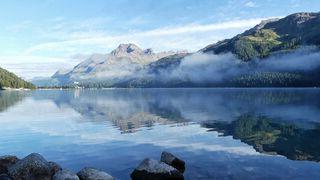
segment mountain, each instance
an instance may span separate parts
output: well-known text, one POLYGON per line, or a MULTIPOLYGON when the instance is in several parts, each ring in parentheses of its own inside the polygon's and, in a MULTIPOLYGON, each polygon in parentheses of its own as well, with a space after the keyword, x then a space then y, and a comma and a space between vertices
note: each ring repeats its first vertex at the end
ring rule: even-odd
POLYGON ((35 87, 34 85, 20 78, 14 74, 4 69, 0 68, 0 89, 7 88, 19 88, 34 89, 35 87))
POLYGON ((231 52, 244 61, 249 61, 255 58, 264 58, 278 52, 296 49, 301 46, 306 45, 311 45, 320 46, 320 13, 296 13, 281 19, 274 19, 263 21, 258 25, 253 28, 248 30, 243 33, 236 36, 231 39, 227 39, 208 46, 201 50, 200 51, 204 53, 210 53, 219 54, 231 52))
POLYGON ((89 82, 102 80, 111 82, 118 79, 133 75, 133 73, 143 68, 144 66, 164 57, 175 54, 173 51, 156 53, 151 49, 147 49, 143 50, 136 45, 131 43, 127 44, 121 44, 115 49, 108 54, 93 54, 87 58, 87 59, 76 66, 72 70, 63 72, 59 71, 52 76, 52 79, 56 80, 65 85, 72 84, 76 81, 84 82, 91 81, 89 82))
POLYGON ((52 76, 47 82, 60 86, 70 86, 97 87, 320 87, 320 13, 296 13, 280 19, 272 19, 263 21, 254 27, 230 39, 226 39, 210 45, 194 53, 180 52, 170 52, 154 53, 151 48, 144 50, 133 44, 121 44, 114 50, 108 54, 94 54, 90 56, 71 70, 66 72, 59 71, 52 76))

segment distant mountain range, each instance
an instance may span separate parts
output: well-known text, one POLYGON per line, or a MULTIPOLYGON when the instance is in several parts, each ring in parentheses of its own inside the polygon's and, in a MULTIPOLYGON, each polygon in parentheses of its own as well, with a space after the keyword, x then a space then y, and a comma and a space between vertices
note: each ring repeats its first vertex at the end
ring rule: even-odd
POLYGON ((1 89, 10 88, 19 88, 34 89, 35 87, 34 85, 20 78, 13 73, 10 72, 4 69, 0 68, 0 91, 1 89))
POLYGON ((94 54, 76 66, 71 71, 57 72, 49 79, 33 81, 37 86, 70 86, 99 87, 221 87, 283 87, 320 86, 320 59, 319 47, 320 43, 320 13, 296 13, 280 19, 274 19, 263 21, 258 25, 230 39, 224 40, 208 46, 194 53, 180 52, 167 52, 155 53, 150 49, 143 50, 136 45, 132 44, 122 44, 117 48, 108 54, 94 54))

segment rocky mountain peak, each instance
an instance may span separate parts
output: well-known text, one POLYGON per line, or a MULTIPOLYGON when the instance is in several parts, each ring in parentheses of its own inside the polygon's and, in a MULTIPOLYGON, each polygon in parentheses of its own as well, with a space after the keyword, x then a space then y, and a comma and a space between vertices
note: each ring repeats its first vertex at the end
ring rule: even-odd
POLYGON ((117 61, 123 59, 130 60, 130 61, 135 63, 144 64, 152 62, 157 60, 163 57, 170 55, 175 54, 175 52, 162 52, 156 53, 150 48, 144 50, 132 43, 127 43, 129 44, 121 44, 114 50, 109 54, 111 55, 109 58, 110 62, 113 61, 117 61))
POLYGON ((143 50, 141 48, 134 44, 132 43, 128 43, 130 44, 120 44, 116 49, 111 52, 111 54, 115 56, 119 56, 127 54, 132 54, 134 53, 138 54, 143 52, 143 50))
POLYGON ((146 54, 150 55, 154 54, 154 53, 153 49, 149 48, 144 50, 144 54, 146 54))

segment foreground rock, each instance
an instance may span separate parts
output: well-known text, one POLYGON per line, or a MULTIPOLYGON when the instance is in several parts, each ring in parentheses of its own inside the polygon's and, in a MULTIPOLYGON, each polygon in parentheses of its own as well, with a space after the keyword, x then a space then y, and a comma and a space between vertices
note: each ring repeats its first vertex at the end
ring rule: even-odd
POLYGON ((51 168, 51 173, 54 174, 61 170, 62 170, 61 166, 58 164, 54 162, 50 161, 48 163, 50 170, 51 168))
POLYGON ((26 180, 33 179, 50 180, 53 174, 51 169, 50 168, 49 163, 39 154, 33 153, 29 155, 8 168, 8 174, 11 178, 16 179, 28 179, 26 180))
POLYGON ((0 174, 0 180, 13 180, 6 174, 0 174))
POLYGON ((178 158, 172 154, 168 152, 164 152, 166 151, 162 152, 161 156, 161 160, 160 161, 165 163, 175 168, 181 172, 182 173, 184 173, 185 169, 185 162, 182 160, 178 158))
POLYGON ((182 180, 184 179, 183 174, 173 167, 167 164, 162 162, 158 162, 157 160, 146 158, 148 159, 143 160, 137 168, 132 172, 131 177, 134 180, 162 180, 167 179, 178 180, 182 180))
POLYGON ((19 159, 15 156, 5 155, 7 156, 0 156, 0 174, 7 173, 8 171, 8 167, 16 163, 19 159))
POLYGON ((57 172, 56 172, 53 177, 52 179, 55 180, 79 180, 79 177, 75 174, 68 170, 61 170, 57 172))
POLYGON ((83 168, 81 171, 80 170, 77 174, 80 179, 81 180, 114 180, 116 179, 107 173, 93 168, 91 168, 85 167, 87 168, 83 168))

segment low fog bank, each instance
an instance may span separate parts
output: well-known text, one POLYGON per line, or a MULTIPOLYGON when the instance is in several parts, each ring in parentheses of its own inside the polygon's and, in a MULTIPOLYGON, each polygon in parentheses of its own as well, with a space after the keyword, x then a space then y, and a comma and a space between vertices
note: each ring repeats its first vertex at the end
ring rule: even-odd
POLYGON ((318 47, 304 47, 291 52, 282 52, 263 59, 256 59, 249 62, 244 62, 230 53, 218 55, 212 54, 197 53, 186 57, 182 59, 180 65, 173 69, 168 70, 164 69, 158 74, 153 76, 157 79, 163 81, 178 81, 176 80, 198 83, 220 82, 244 74, 250 74, 256 72, 308 72, 316 69, 320 67, 320 52, 318 47))

